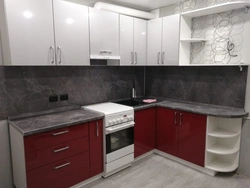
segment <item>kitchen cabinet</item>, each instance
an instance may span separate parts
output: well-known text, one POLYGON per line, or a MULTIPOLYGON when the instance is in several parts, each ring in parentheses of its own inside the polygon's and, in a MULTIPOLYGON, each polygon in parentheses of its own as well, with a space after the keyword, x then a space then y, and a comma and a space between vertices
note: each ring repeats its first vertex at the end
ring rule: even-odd
POLYGON ((90 34, 90 58, 93 59, 120 59, 119 44, 119 14, 92 8, 89 8, 90 34))
POLYGON ((89 125, 89 129, 90 147, 90 177, 92 177, 99 174, 103 172, 104 169, 103 168, 104 164, 103 159, 103 122, 101 119, 100 121, 90 122, 89 125))
POLYGON ((120 65, 146 65, 146 51, 147 21, 145 20, 135 18, 127 16, 121 15, 120 16, 120 54, 121 56, 120 65))
POLYGON ((154 149, 155 148, 156 124, 156 108, 149 108, 151 109, 147 109, 135 112, 135 119, 134 136, 135 158, 140 156, 154 149))
POLYGON ((164 152, 195 164, 204 167, 205 154, 206 134, 206 116, 190 113, 179 111, 162 108, 157 108, 157 131, 156 138, 157 136, 156 147, 157 149, 164 152))
POLYGON ((148 21, 148 27, 147 48, 147 65, 179 65, 179 49, 180 27, 180 14, 175 14, 177 15, 173 15, 162 18, 159 18, 148 21))
POLYGON ((5 0, 1 2, 5 4, 0 7, 3 9, 5 5, 5 10, 1 11, 2 22, 6 20, 6 24, 1 25, 2 30, 3 29, 2 33, 4 61, 4 65, 55 65, 54 44, 53 15, 52 0, 5 0))
POLYGON ((57 0, 46 0, 42 1, 36 0, 5 0, 1 2, 1 32, 3 43, 4 64, 9 65, 89 65, 89 42, 88 19, 88 8, 84 6, 65 1, 57 0))
POLYGON ((177 111, 168 109, 166 108, 157 108, 157 119, 156 138, 156 149, 157 149, 166 153, 170 154, 174 156, 178 156, 178 131, 179 131, 177 123, 177 111))
POLYGON ((89 34, 88 7, 73 3, 65 1, 59 0, 53 0, 54 4, 54 14, 55 34, 57 61, 57 65, 90 65, 89 54, 89 34))

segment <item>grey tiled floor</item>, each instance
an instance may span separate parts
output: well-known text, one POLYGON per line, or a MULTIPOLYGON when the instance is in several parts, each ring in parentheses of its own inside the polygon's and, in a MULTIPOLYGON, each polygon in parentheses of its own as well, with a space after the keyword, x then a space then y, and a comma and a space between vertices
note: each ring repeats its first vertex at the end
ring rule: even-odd
POLYGON ((101 179, 94 182, 88 185, 81 187, 84 188, 250 188, 250 178, 230 173, 228 174, 219 174, 215 177, 212 177, 199 172, 167 159, 158 155, 150 155, 150 156, 136 163, 131 167, 120 172, 106 179, 101 179))

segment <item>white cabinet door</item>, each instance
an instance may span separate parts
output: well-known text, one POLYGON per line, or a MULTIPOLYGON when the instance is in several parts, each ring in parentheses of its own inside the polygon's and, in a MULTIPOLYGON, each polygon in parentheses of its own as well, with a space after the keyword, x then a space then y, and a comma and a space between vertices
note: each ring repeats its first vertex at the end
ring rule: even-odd
POLYGON ((82 5, 60 0, 54 0, 54 10, 55 28, 55 32, 57 61, 57 65, 90 65, 89 56, 89 30, 88 11, 88 7, 82 5))
POLYGON ((120 65, 133 65, 134 63, 134 18, 132 17, 121 15, 120 16, 120 54, 121 58, 120 61, 120 65))
POLYGON ((162 41, 162 18, 157 18, 159 19, 155 19, 148 21, 147 30, 148 30, 147 41, 147 65, 160 65, 161 63, 160 59, 161 59, 161 47, 162 41))
POLYGON ((6 15, 6 22, 8 33, 9 43, 10 57, 10 61, 4 64, 19 65, 55 65, 54 56, 54 42, 53 19, 52 0, 5 0, 6 15))
POLYGON ((163 18, 163 29, 162 48, 162 64, 167 65, 179 65, 179 53, 180 33, 180 14, 175 14, 177 15, 168 16, 163 18))
POLYGON ((134 18, 134 42, 135 64, 138 65, 146 65, 146 60, 147 42, 147 21, 140 19, 134 18))
POLYGON ((91 59, 120 59, 119 48, 119 14, 92 8, 89 8, 90 18, 90 49, 91 59))

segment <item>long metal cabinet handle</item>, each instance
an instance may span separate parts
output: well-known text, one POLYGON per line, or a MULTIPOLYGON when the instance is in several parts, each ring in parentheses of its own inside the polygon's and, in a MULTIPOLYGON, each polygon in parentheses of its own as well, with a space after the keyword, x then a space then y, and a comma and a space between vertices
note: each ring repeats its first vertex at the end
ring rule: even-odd
POLYGON ((99 137, 99 124, 100 123, 96 122, 96 136, 99 137))
POLYGON ((160 64, 160 52, 158 52, 157 59, 157 63, 160 64))
POLYGON ((135 52, 135 64, 136 66, 138 62, 136 61, 138 61, 137 58, 137 52, 135 52))
POLYGON ((54 46, 50 46, 50 50, 52 51, 52 55, 51 64, 54 64, 55 55, 54 46))
POLYGON ((52 136, 56 136, 68 133, 70 131, 66 130, 61 132, 56 133, 52 133, 52 136))
POLYGON ((57 51, 59 55, 60 54, 58 59, 58 63, 61 64, 62 60, 62 54, 61 47, 57 47, 57 51))
POLYGON ((177 112, 175 112, 175 117, 174 122, 175 126, 177 123, 177 112))
POLYGON ((180 113, 180 126, 182 126, 182 113, 180 113))
POLYGON ((162 63, 164 66, 165 56, 165 52, 163 52, 162 55, 162 63))
POLYGON ((67 166, 71 164, 70 163, 69 161, 68 163, 66 163, 62 165, 58 166, 54 168, 56 170, 67 166))
POLYGON ((101 54, 105 53, 109 54, 113 54, 111 53, 113 52, 105 50, 101 50, 100 53, 101 54))
POLYGON ((131 63, 133 66, 134 62, 134 54, 135 53, 131 52, 131 63))
POLYGON ((55 150, 54 149, 54 153, 56 153, 69 149, 69 146, 55 150))

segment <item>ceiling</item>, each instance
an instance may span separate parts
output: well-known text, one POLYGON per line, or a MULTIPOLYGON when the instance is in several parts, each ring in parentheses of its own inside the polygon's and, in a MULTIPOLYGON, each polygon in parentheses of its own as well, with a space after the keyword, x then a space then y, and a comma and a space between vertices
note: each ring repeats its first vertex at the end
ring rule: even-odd
POLYGON ((70 1, 75 2, 89 6, 93 6, 96 2, 105 2, 120 5, 145 11, 149 11, 160 8, 161 7, 169 5, 183 1, 184 0, 67 0, 70 1))

